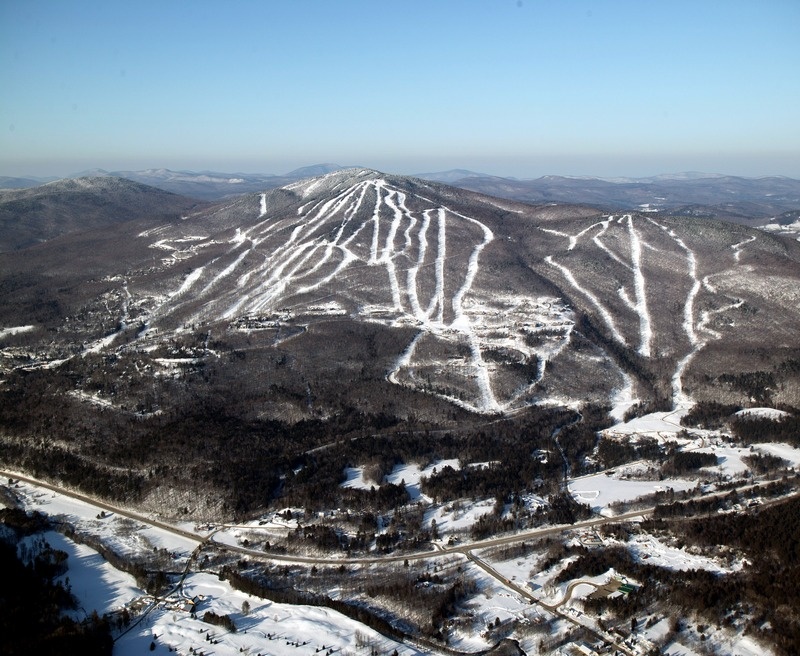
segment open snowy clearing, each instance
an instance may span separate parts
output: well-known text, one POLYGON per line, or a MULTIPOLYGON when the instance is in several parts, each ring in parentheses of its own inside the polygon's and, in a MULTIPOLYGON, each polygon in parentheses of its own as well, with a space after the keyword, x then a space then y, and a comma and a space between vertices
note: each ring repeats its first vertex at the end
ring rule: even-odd
POLYGON ((179 558, 178 562, 184 562, 204 537, 199 534, 196 541, 153 526, 147 525, 104 511, 100 507, 22 482, 17 482, 14 487, 14 492, 18 495, 26 510, 41 512, 49 516, 60 519, 80 528, 126 552, 132 553, 143 547, 165 549, 179 558))
MULTIPOLYGON (((412 502, 423 501, 430 503, 431 499, 422 494, 420 490, 420 483, 423 478, 428 478, 446 466, 459 470, 460 466, 458 459, 449 459, 445 460, 439 460, 427 466, 423 469, 415 463, 396 465, 390 473, 385 477, 383 481, 396 485, 404 485, 412 502)), ((341 485, 342 487, 366 490, 379 486, 380 484, 364 478, 364 467, 347 467, 345 471, 346 479, 341 485)))
POLYGON ((680 419, 689 411, 690 405, 670 411, 653 413, 634 418, 629 421, 618 423, 602 432, 609 435, 640 435, 659 436, 663 434, 675 434, 685 429, 680 424, 680 419))
POLYGON ((697 486, 697 481, 684 479, 644 480, 629 480, 605 473, 600 473, 571 480, 568 487, 569 491, 578 502, 589 504, 593 510, 602 514, 613 516, 613 511, 609 507, 612 503, 632 501, 640 497, 664 491, 670 488, 676 491, 688 490, 697 486))
POLYGON ((264 653, 276 656, 323 653, 343 653, 368 654, 373 647, 381 653, 390 653, 395 649, 401 654, 409 656, 423 652, 389 639, 363 625, 331 609, 316 607, 275 603, 234 590, 226 581, 220 581, 215 575, 200 573, 189 575, 184 583, 182 599, 199 599, 198 617, 209 610, 221 616, 229 615, 237 627, 237 632, 233 633, 191 617, 190 613, 178 608, 180 598, 173 604, 162 604, 147 617, 147 621, 121 638, 115 645, 115 656, 132 656, 147 653, 155 635, 156 653, 167 654, 170 647, 186 654, 191 649, 221 656, 230 655, 264 653), (251 608, 246 615, 241 610, 245 600, 251 608))
MULTIPOLYGON (((121 609, 133 600, 145 596, 145 592, 138 588, 134 577, 111 566, 105 559, 92 548, 75 542, 55 531, 49 531, 41 535, 53 549, 59 550, 68 554, 68 572, 57 580, 70 584, 72 593, 78 600, 78 609, 69 613, 79 622, 96 611, 101 615, 105 612, 121 609)), ((33 538, 27 538, 24 542, 30 543, 33 538)))
POLYGON ((725 563, 718 559, 711 558, 698 554, 689 553, 685 548, 678 549, 664 544, 655 537, 648 535, 636 535, 627 544, 630 552, 638 559, 652 565, 678 571, 697 570, 704 570, 719 574, 724 573, 729 573, 741 570, 744 565, 743 561, 736 561, 730 564, 725 563))
POLYGON ((24 325, 26 326, 21 326, 4 328, 0 328, 0 339, 10 336, 26 332, 29 332, 35 329, 35 326, 31 325, 24 325))
POLYGON ((772 408, 764 407, 752 408, 741 410, 735 413, 735 416, 743 419, 754 418, 762 418, 775 421, 783 418, 789 416, 788 412, 772 408))
POLYGON ((788 461, 790 465, 796 468, 800 467, 800 449, 784 443, 760 443, 754 445, 753 448, 755 451, 767 453, 784 459, 788 461))

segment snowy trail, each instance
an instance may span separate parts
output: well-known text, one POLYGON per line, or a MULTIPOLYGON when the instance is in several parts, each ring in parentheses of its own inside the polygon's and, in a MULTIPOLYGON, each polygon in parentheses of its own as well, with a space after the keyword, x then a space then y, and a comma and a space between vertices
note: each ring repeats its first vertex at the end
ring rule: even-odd
POLYGON ((622 373, 624 381, 623 387, 619 389, 612 400, 612 411, 608 414, 618 422, 623 422, 625 414, 630 407, 636 403, 634 395, 634 387, 633 380, 630 375, 623 371, 622 373))
POLYGON ((481 228, 483 235, 483 240, 475 246, 470 256, 467 267, 467 272, 463 284, 453 296, 452 303, 454 314, 454 319, 451 326, 464 332, 468 335, 472 353, 472 363, 476 373, 477 381, 481 394, 481 407, 484 411, 497 412, 501 409, 492 389, 489 371, 482 355, 479 341, 470 321, 463 308, 464 297, 470 290, 479 269, 479 257, 483 250, 494 238, 492 231, 485 225, 479 221, 449 210, 454 215, 471 222, 481 228))
POLYGON ((684 305, 683 319, 682 326, 691 344, 695 347, 698 343, 698 339, 695 331, 694 322, 694 302, 702 286, 701 280, 697 276, 697 266, 696 255, 674 231, 649 218, 647 220, 664 231, 681 249, 684 253, 686 258, 688 274, 693 283, 687 295, 684 305))
MULTIPOLYGON (((639 323, 639 343, 638 352, 645 357, 650 357, 652 353, 653 332, 652 319, 647 303, 646 282, 642 266, 642 240, 634 225, 633 215, 627 214, 616 218, 616 224, 627 224, 627 232, 630 249, 630 263, 608 248, 601 238, 608 230, 615 217, 611 216, 593 224, 573 235, 551 229, 539 228, 545 232, 568 238, 567 252, 575 249, 581 237, 600 227, 592 237, 592 242, 613 260, 632 273, 634 298, 630 298, 624 285, 618 289, 618 294, 628 308, 637 315, 639 323)), ((623 344, 627 342, 618 328, 610 311, 593 293, 579 283, 570 269, 564 265, 556 262, 551 255, 544 260, 559 269, 570 284, 587 298, 598 311, 617 341, 623 344)))
POLYGON ((380 211, 382 200, 381 194, 385 184, 383 180, 374 182, 376 196, 376 200, 373 212, 373 232, 370 256, 368 263, 373 265, 378 263, 379 236, 380 234, 380 211))
POLYGON ((431 222, 430 213, 433 210, 427 209, 423 212, 422 223, 418 235, 418 254, 416 263, 408 269, 407 276, 407 284, 409 295, 409 301, 413 315, 419 320, 425 320, 429 317, 422 309, 419 299, 417 287, 417 278, 420 268, 424 265, 425 257, 427 253, 427 231, 431 222))
POLYGON ((608 228, 614 217, 610 215, 607 219, 601 222, 602 228, 597 234, 593 236, 593 242, 610 257, 616 262, 626 268, 631 269, 630 265, 615 253, 608 248, 601 240, 600 238, 607 232, 608 228))
POLYGON ((428 317, 432 316, 438 304, 438 315, 436 320, 439 324, 443 324, 444 320, 444 308, 445 304, 444 295, 444 265, 446 253, 446 215, 444 209, 438 208, 438 222, 437 253, 435 263, 435 279, 436 289, 431 306, 429 308, 428 317))
POLYGON ((599 313, 611 333, 613 338, 620 343, 627 346, 627 342, 617 327, 612 315, 609 311, 599 300, 594 294, 579 284, 570 270, 565 266, 554 261, 552 256, 548 255, 545 259, 545 262, 558 269, 574 289, 585 296, 592 304, 599 313))
POLYGON ((174 298, 182 295, 189 291, 194 284, 200 278, 206 266, 202 266, 193 270, 186 278, 178 289, 170 294, 170 298, 174 298))
POLYGON ((246 249, 230 264, 213 278, 205 286, 200 292, 201 295, 205 294, 213 288, 214 286, 234 272, 241 262, 251 253, 252 249, 246 249))
POLYGON ((425 333, 424 331, 419 331, 411 341, 402 354, 398 358, 393 368, 386 377, 391 383, 399 384, 399 382, 396 378, 397 374, 401 369, 409 367, 411 362, 418 342, 425 333))
POLYGON ((638 232, 634 228, 632 215, 628 214, 627 218, 631 249, 632 268, 634 277, 634 286, 636 297, 635 309, 640 319, 640 346, 637 352, 646 357, 650 357, 653 336, 651 324, 651 317, 648 310, 644 276, 641 264, 642 247, 638 232))
POLYGON ((752 243, 756 240, 756 236, 754 235, 748 239, 733 245, 731 247, 734 253, 734 259, 738 264, 742 251, 741 249, 748 244, 752 243))
POLYGON ((568 244, 567 251, 573 250, 577 245, 579 239, 591 230, 604 223, 602 222, 596 222, 573 235, 571 234, 556 230, 547 228, 538 228, 542 231, 551 234, 564 237, 568 239, 568 244))
POLYGON ((697 326, 697 331, 703 331, 711 335, 715 339, 719 339, 723 336, 721 333, 710 328, 708 324, 712 318, 718 314, 724 313, 740 307, 745 303, 740 300, 738 301, 714 310, 703 311, 701 314, 701 318, 697 326))
POLYGON ((385 196, 385 203, 392 213, 393 217, 387 234, 385 243, 378 262, 385 265, 388 273, 394 308, 398 312, 402 313, 403 309, 400 286, 396 268, 394 262, 394 258, 397 254, 394 243, 398 231, 400 227, 403 215, 397 204, 393 203, 393 197, 398 193, 393 190, 385 196))
POLYGON ((683 389, 683 375, 686 369, 696 354, 705 347, 706 343, 698 338, 694 320, 694 307, 696 298, 704 283, 698 278, 696 253, 672 230, 648 217, 648 221, 662 230, 674 241, 683 252, 686 260, 687 272, 692 284, 684 303, 682 326, 692 348, 677 364, 672 380, 673 407, 679 408, 691 403, 690 399, 683 389))
POLYGON ((463 304, 464 297, 470 290, 479 269, 479 258, 484 248, 494 239, 494 235, 488 227, 479 221, 451 211, 451 213, 475 224, 483 231, 483 240, 475 246, 470 256, 467 267, 467 273, 463 284, 457 291, 453 297, 452 302, 452 306, 455 317, 452 325, 460 324, 464 315, 463 304))

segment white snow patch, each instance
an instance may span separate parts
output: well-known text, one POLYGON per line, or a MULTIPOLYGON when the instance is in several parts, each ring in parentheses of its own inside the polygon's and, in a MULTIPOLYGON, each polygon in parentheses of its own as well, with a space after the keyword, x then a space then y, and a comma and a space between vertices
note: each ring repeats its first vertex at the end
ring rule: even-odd
POLYGON ((735 413, 736 416, 742 419, 759 418, 769 419, 774 421, 789 416, 788 412, 772 408, 762 407, 757 408, 752 408, 741 410, 735 413))
POLYGON ((31 325, 24 325, 26 326, 21 326, 4 328, 0 329, 0 340, 8 336, 14 335, 27 332, 34 330, 35 326, 31 325))
POLYGON ((601 473, 570 480, 568 487, 569 491, 578 502, 591 504, 593 510, 607 514, 609 505, 615 502, 627 502, 671 488, 676 491, 690 490, 697 485, 696 481, 681 479, 647 480, 627 480, 620 478, 615 475, 611 476, 606 473, 601 473))
POLYGON ((741 570, 743 565, 742 561, 737 561, 729 566, 716 559, 702 555, 689 553, 685 548, 678 549, 667 545, 651 535, 644 534, 635 536, 627 545, 629 550, 635 557, 652 565, 677 571, 704 570, 718 574, 735 572, 741 570))

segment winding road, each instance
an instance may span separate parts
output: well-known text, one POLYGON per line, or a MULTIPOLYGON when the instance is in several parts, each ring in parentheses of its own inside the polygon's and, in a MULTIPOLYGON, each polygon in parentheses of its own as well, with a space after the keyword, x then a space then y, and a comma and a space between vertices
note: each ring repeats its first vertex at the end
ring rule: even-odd
MULTIPOLYGON (((611 517, 597 517, 567 525, 549 526, 525 530, 512 534, 456 545, 433 543, 432 551, 360 557, 334 557, 271 553, 215 541, 215 534, 230 527, 224 524, 205 535, 187 530, 134 511, 114 505, 90 496, 12 471, 0 470, 0 476, 22 482, 54 492, 195 542, 197 546, 189 557, 182 579, 189 573, 192 563, 204 548, 213 547, 264 561, 271 561, 304 565, 366 565, 429 560, 461 556, 521 598, 586 630, 599 640, 614 644, 616 649, 632 656, 634 652, 615 641, 615 637, 578 621, 576 617, 562 611, 561 607, 570 600, 573 588, 587 581, 576 581, 570 584, 563 599, 553 604, 538 598, 528 589, 507 578, 475 553, 479 551, 576 531, 583 531, 609 524, 650 516, 654 510, 654 506, 624 513, 611 517)), ((798 491, 787 497, 769 500, 765 505, 772 505, 800 495, 798 491)), ((729 489, 704 495, 700 498, 711 498, 730 494, 729 489)), ((739 489, 744 491, 756 484, 739 489)))

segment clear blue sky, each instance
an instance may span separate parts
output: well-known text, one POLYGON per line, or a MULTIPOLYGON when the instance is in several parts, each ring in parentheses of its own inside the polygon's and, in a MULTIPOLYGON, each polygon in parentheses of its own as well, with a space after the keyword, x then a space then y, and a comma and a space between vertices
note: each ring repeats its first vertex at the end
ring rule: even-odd
POLYGON ((410 173, 465 168, 501 175, 536 177, 545 174, 635 176, 694 170, 753 176, 780 174, 800 178, 800 0, 581 1, 555 0, 384 0, 160 1, 0 0, 0 175, 64 175, 88 168, 123 169, 158 168, 283 173, 295 167, 321 162, 368 166, 389 172, 410 173))

